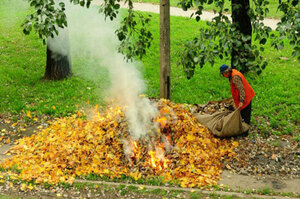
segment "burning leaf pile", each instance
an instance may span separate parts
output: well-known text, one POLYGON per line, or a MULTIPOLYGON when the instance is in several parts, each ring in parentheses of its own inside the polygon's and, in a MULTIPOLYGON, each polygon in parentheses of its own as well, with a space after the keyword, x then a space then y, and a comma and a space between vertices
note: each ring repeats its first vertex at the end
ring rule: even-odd
POLYGON ((137 140, 132 139, 125 116, 124 110, 117 106, 111 106, 102 112, 95 112, 93 119, 82 119, 82 112, 70 117, 57 119, 48 128, 33 136, 21 139, 11 151, 15 156, 2 162, 1 166, 5 168, 16 168, 21 171, 17 177, 27 181, 34 180, 38 183, 46 182, 53 184, 60 182, 72 183, 76 176, 88 175, 92 173, 117 179, 123 175, 129 176, 137 180, 141 178, 149 178, 160 176, 167 182, 171 181, 179 183, 183 187, 195 187, 215 184, 220 177, 220 172, 222 165, 222 160, 234 155, 233 149, 239 144, 230 140, 221 140, 212 136, 205 127, 198 123, 191 113, 180 104, 175 104, 165 100, 161 100, 155 103, 160 113, 153 120, 156 125, 156 131, 152 130, 145 136, 137 140))

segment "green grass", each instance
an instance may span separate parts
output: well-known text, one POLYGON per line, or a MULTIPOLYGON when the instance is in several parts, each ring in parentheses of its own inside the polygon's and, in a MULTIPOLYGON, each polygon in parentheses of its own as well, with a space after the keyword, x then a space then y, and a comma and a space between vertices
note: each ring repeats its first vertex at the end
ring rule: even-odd
MULTIPOLYGON (((81 73, 82 67, 79 67, 86 61, 79 58, 72 58, 74 77, 61 81, 42 81, 45 68, 46 49, 35 33, 28 36, 23 35, 20 25, 29 9, 17 9, 7 5, 8 0, 1 0, 0 6, 0 85, 0 113, 6 113, 19 114, 23 112, 31 111, 33 116, 38 116, 44 114, 55 116, 65 116, 75 111, 89 100, 91 104, 102 103, 103 84, 107 85, 106 75, 98 72, 99 82, 92 81, 81 73)), ((294 134, 295 138, 299 140, 299 131, 297 134, 297 126, 300 120, 299 105, 300 99, 300 80, 299 76, 300 70, 299 63, 291 55, 292 48, 288 46, 283 51, 276 51, 268 45, 263 55, 270 65, 263 71, 262 75, 248 74, 246 77, 256 92, 256 96, 253 101, 253 113, 252 122, 263 132, 272 132, 276 134, 294 134)), ((206 23, 182 17, 171 17, 171 79, 172 101, 180 103, 201 104, 206 103, 210 100, 219 100, 230 97, 230 86, 228 80, 219 76, 218 66, 224 63, 230 63, 229 60, 218 60, 213 68, 207 64, 201 69, 197 68, 193 79, 187 80, 181 67, 177 66, 178 56, 183 44, 197 35, 198 28, 206 23)), ((147 95, 153 97, 159 97, 159 15, 153 14, 151 29, 154 39, 151 47, 148 51, 147 56, 142 60, 144 67, 142 71, 148 88, 147 95)))
MULTIPOLYGON (((13 114, 18 114, 22 112, 31 111, 33 117, 43 114, 47 114, 57 116, 64 116, 71 112, 73 112, 77 109, 77 105, 80 106, 84 104, 88 101, 92 103, 100 103, 98 96, 94 92, 97 88, 95 83, 76 76, 63 81, 46 81, 42 80, 45 71, 46 53, 46 48, 38 38, 36 34, 32 34, 26 37, 22 32, 21 25, 28 10, 25 5, 20 5, 20 3, 16 3, 17 8, 12 6, 8 6, 7 0, 0 1, 0 85, 1 83, 0 92, 1 99, 0 104, 0 112, 9 112, 13 114)), ((75 62, 72 68, 75 68, 81 62, 75 62)))
MULTIPOLYGON (((282 12, 277 10, 278 6, 278 1, 276 0, 269 0, 269 5, 266 7, 269 9, 269 13, 267 13, 266 17, 279 19, 282 15, 283 14, 282 12)), ((145 3, 160 4, 160 0, 132 0, 135 2, 145 3)), ((204 10, 212 11, 216 8, 215 5, 216 4, 209 4, 211 5, 205 4, 204 6, 204 10)), ((175 7, 179 7, 178 4, 181 1, 179 0, 171 0, 170 2, 170 6, 175 7)), ((226 0, 224 8, 228 8, 231 13, 231 1, 227 0, 226 0)), ((250 6, 252 6, 253 8, 254 5, 253 1, 250 0, 250 6)))
MULTIPOLYGON (((91 174, 84 176, 77 177, 80 179, 91 180, 97 180, 109 182, 124 182, 136 184, 140 184, 157 186, 161 186, 166 184, 166 182, 164 182, 163 177, 144 178, 140 178, 137 180, 129 176, 127 176, 123 174, 122 175, 120 178, 116 178, 118 177, 112 179, 107 176, 103 175, 93 174, 91 172, 91 174)), ((175 182, 168 182, 169 185, 180 185, 174 181, 175 182)))
POLYGON ((271 191, 269 187, 263 187, 265 188, 258 189, 257 193, 258 192, 260 194, 264 195, 268 195, 272 192, 271 191))
MULTIPOLYGON (((248 74, 246 77, 257 94, 253 101, 253 113, 252 122, 258 126, 263 131, 272 132, 276 133, 278 131, 282 134, 290 134, 294 133, 295 137, 299 139, 299 133, 296 134, 297 128, 296 124, 300 121, 299 105, 300 99, 299 92, 300 94, 299 79, 300 65, 295 58, 290 56, 292 49, 288 44, 284 50, 280 51, 272 49, 268 43, 265 50, 262 54, 269 63, 267 67, 260 76, 253 74, 248 74), (281 58, 286 56, 286 60, 281 58)), ((218 66, 224 63, 230 63, 230 60, 218 60, 213 68, 208 63, 201 69, 197 68, 194 77, 189 80, 186 79, 181 67, 177 66, 179 52, 183 43, 197 35, 197 27, 205 26, 204 22, 198 23, 191 19, 180 17, 171 17, 171 78, 172 100, 176 102, 193 104, 194 103, 203 104, 210 100, 220 100, 231 96, 228 80, 219 76, 218 66)), ((159 25, 159 20, 158 15, 153 15, 153 22, 152 32, 154 32, 154 41, 152 46, 148 53, 148 55, 143 61, 145 68, 145 77, 148 83, 148 95, 159 97, 159 33, 158 29, 159 25)))

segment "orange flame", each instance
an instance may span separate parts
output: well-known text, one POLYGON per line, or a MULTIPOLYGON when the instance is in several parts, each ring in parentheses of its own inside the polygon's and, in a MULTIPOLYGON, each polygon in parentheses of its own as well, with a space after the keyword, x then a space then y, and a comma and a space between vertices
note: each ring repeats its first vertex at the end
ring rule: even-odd
POLYGON ((164 169, 168 168, 169 160, 164 157, 164 146, 165 145, 161 144, 157 146, 156 147, 156 151, 152 151, 152 150, 147 153, 150 155, 150 159, 147 161, 146 162, 150 163, 150 166, 156 170, 160 171, 164 169))
POLYGON ((136 141, 131 141, 130 144, 130 146, 134 154, 134 156, 137 160, 140 159, 141 155, 140 148, 137 143, 136 141))
POLYGON ((166 126, 168 122, 168 119, 167 118, 163 116, 163 117, 157 119, 157 121, 160 125, 161 128, 167 127, 166 126))

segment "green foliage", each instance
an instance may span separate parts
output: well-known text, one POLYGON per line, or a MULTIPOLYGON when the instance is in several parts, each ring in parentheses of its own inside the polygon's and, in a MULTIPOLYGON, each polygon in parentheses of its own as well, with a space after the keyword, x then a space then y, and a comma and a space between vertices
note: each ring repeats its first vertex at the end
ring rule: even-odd
POLYGON ((300 10, 296 8, 299 0, 284 2, 280 2, 278 9, 284 12, 278 27, 279 36, 273 33, 269 33, 273 30, 269 27, 264 25, 263 21, 269 10, 266 6, 270 3, 266 0, 253 0, 254 6, 248 8, 248 15, 251 21, 253 33, 255 33, 255 37, 241 33, 236 27, 240 25, 229 20, 229 18, 222 13, 229 11, 224 6, 224 0, 181 0, 179 3, 183 10, 190 9, 196 5, 197 9, 195 13, 196 17, 196 21, 199 21, 205 4, 214 4, 215 6, 214 12, 219 14, 212 19, 212 21, 208 21, 207 24, 210 28, 200 28, 200 34, 192 40, 186 43, 184 48, 180 56, 181 58, 180 63, 183 67, 187 77, 189 79, 194 75, 194 71, 197 65, 199 65, 201 69, 208 61, 213 67, 216 59, 229 59, 234 51, 239 53, 233 57, 232 66, 233 67, 246 72, 250 70, 255 72, 260 75, 262 71, 269 63, 263 58, 261 54, 265 49, 265 45, 268 39, 272 39, 272 46, 280 50, 283 48, 284 44, 283 39, 285 38, 289 39, 290 44, 294 46, 294 50, 292 55, 297 57, 300 62, 300 42, 299 38, 300 34, 300 10))
POLYGON ((118 38, 121 43, 119 47, 119 52, 120 52, 125 55, 125 56, 127 60, 131 60, 135 57, 137 57, 141 59, 146 53, 146 48, 147 50, 150 46, 153 39, 152 34, 149 30, 149 24, 151 16, 152 15, 145 16, 139 13, 135 13, 131 10, 128 10, 128 16, 127 16, 122 20, 121 24, 122 24, 120 28, 116 30, 116 35, 117 33, 118 38))
MULTIPOLYGON (((152 34, 149 30, 149 24, 151 17, 151 15, 146 16, 142 15, 137 12, 133 11, 133 4, 132 0, 126 0, 125 2, 128 6, 128 11, 126 16, 122 20, 120 26, 115 32, 120 42, 119 51, 120 52, 125 55, 125 59, 133 61, 133 58, 138 58, 142 59, 142 58, 146 53, 146 51, 150 46, 153 39, 152 34)), ((99 12, 104 12, 105 18, 109 17, 111 21, 112 20, 117 17, 120 7, 120 0, 113 0, 115 1, 108 0, 104 0, 99 12)))
MULTIPOLYGON (((108 0, 104 0, 104 1, 100 9, 100 12, 104 13, 106 19, 108 17, 111 19, 109 20, 114 20, 117 16, 119 12, 120 4, 119 5, 120 1, 121 0, 115 0, 117 1, 113 0, 114 1, 108 0)), ((128 3, 130 7, 131 10, 132 8, 132 2, 130 1, 128 1, 128 3)))
MULTIPOLYGON (((142 58, 146 53, 146 49, 150 47, 152 39, 152 35, 148 28, 148 26, 151 16, 144 16, 133 11, 133 5, 131 0, 127 0, 128 8, 128 16, 123 19, 120 26, 116 31, 118 38, 121 42, 119 49, 120 52, 124 54, 127 60, 131 60, 135 57, 142 58)), ((52 37, 59 34, 57 27, 64 28, 68 26, 67 17, 65 13, 65 5, 62 1, 57 5, 55 4, 55 0, 27 0, 34 9, 33 13, 27 16, 23 24, 23 32, 28 35, 34 29, 45 44, 48 37, 52 37)), ((120 7, 120 0, 104 0, 99 11, 103 13, 106 18, 113 20, 117 17, 120 7)), ((92 0, 70 0, 71 3, 89 8, 92 0)))
POLYGON ((284 0, 279 2, 278 9, 284 13, 281 17, 281 21, 277 25, 276 31, 280 34, 271 33, 271 28, 264 25, 263 21, 266 13, 270 10, 265 6, 269 4, 269 1, 265 0, 256 0, 254 1, 256 8, 254 11, 253 9, 249 10, 249 15, 252 20, 253 31, 256 35, 255 40, 260 41, 260 44, 264 45, 269 38, 272 42, 271 44, 274 48, 278 50, 282 50, 285 45, 283 40, 287 38, 289 42, 289 45, 293 47, 292 56, 297 58, 300 63, 300 20, 300 11, 298 3, 298 0, 284 0))
MULTIPOLYGON (((282 0, 278 8, 280 10, 285 14, 281 17, 281 21, 278 25, 277 29, 276 29, 279 33, 279 37, 276 37, 276 39, 272 41, 272 47, 273 45, 276 49, 281 50, 284 46, 283 38, 284 40, 286 37, 289 41, 289 45, 293 46, 293 49, 292 56, 297 57, 297 58, 300 63, 300 13, 299 0, 282 0)), ((274 37, 274 35, 271 36, 274 37)))
POLYGON ((86 6, 88 9, 90 7, 92 0, 71 0, 69 1, 75 5, 80 4, 80 6, 84 6, 82 7, 86 6))
POLYGON ((29 35, 33 28, 36 32, 37 32, 39 36, 43 41, 44 45, 46 43, 46 39, 49 37, 54 37, 54 34, 58 35, 58 32, 57 27, 63 28, 68 25, 67 24, 66 16, 64 12, 65 10, 65 4, 60 2, 58 6, 55 5, 55 1, 53 0, 28 0, 30 6, 34 8, 34 10, 32 14, 26 16, 25 20, 23 24, 23 33, 29 35))
MULTIPOLYGON (((180 63, 184 68, 188 79, 193 76, 194 71, 197 65, 198 65, 202 68, 206 62, 210 63, 213 66, 217 58, 223 59, 227 59, 231 56, 233 52, 239 52, 234 59, 231 66, 242 71, 250 71, 248 70, 256 71, 259 75, 262 69, 266 68, 267 62, 264 62, 262 57, 259 52, 257 45, 251 45, 251 36, 242 34, 237 27, 239 24, 232 23, 228 17, 222 13, 228 9, 224 9, 224 1, 199 1, 194 1, 197 6, 196 17, 196 21, 199 21, 202 13, 204 3, 212 4, 214 2, 217 9, 213 10, 219 14, 211 21, 207 21, 208 28, 200 28, 200 32, 199 36, 193 39, 193 41, 187 43, 181 55, 181 59, 180 63)), ((179 3, 185 11, 193 6, 194 2, 193 0, 183 0, 179 3)))
MULTIPOLYGON (((73 59, 73 69, 74 77, 60 82, 44 81, 40 79, 44 72, 43 66, 45 62, 45 47, 36 35, 24 36, 20 30, 20 24, 30 10, 23 9, 15 10, 14 6, 0 6, 0 53, 0 84, 0 95, 2 99, 0 103, 0 112, 16 115, 30 110, 33 117, 45 114, 53 116, 65 116, 79 109, 75 106, 84 107, 89 100, 91 105, 103 103, 102 93, 109 85, 106 71, 98 71, 94 74, 98 81, 88 81, 88 75, 82 76, 81 66, 90 60, 73 59), (16 11, 14 21, 11 17, 12 11, 16 11)), ((295 93, 299 93, 300 83, 299 75, 300 71, 299 63, 290 55, 293 49, 288 45, 288 41, 284 40, 285 48, 280 52, 272 48, 268 40, 264 51, 262 55, 270 64, 259 77, 251 72, 245 76, 256 93, 253 103, 252 121, 258 128, 260 136, 264 131, 268 134, 274 132, 293 134, 296 141, 300 139, 297 123, 300 119, 299 106, 300 96, 295 93), (275 129, 270 126, 270 118, 278 123, 275 129)), ((171 17, 171 58, 171 77, 172 101, 179 103, 204 104, 211 100, 221 100, 231 96, 228 80, 220 76, 217 67, 210 67, 207 62, 201 70, 196 70, 193 79, 187 80, 184 73, 176 64, 179 59, 178 54, 182 49, 182 44, 194 38, 198 33, 197 26, 207 27, 205 22, 197 22, 192 19, 180 17, 171 17)), ((151 97, 159 97, 159 32, 159 15, 153 14, 150 27, 154 40, 147 54, 143 59, 143 65, 142 72, 148 89, 146 94, 151 97)), ((218 59, 214 62, 219 65, 225 61, 218 59)), ((5 0, 8 5, 11 0, 5 0)))

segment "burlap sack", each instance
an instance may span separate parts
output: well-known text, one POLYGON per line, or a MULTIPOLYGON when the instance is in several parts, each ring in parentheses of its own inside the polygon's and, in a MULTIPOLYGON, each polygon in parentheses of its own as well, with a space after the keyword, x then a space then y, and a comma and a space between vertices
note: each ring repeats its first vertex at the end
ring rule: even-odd
POLYGON ((239 135, 247 131, 250 127, 247 123, 243 122, 240 113, 240 109, 236 109, 236 110, 232 112, 226 111, 221 112, 217 112, 211 115, 209 114, 199 115, 201 114, 195 114, 195 116, 198 120, 199 122, 205 126, 215 135, 221 137, 226 137, 239 135))

